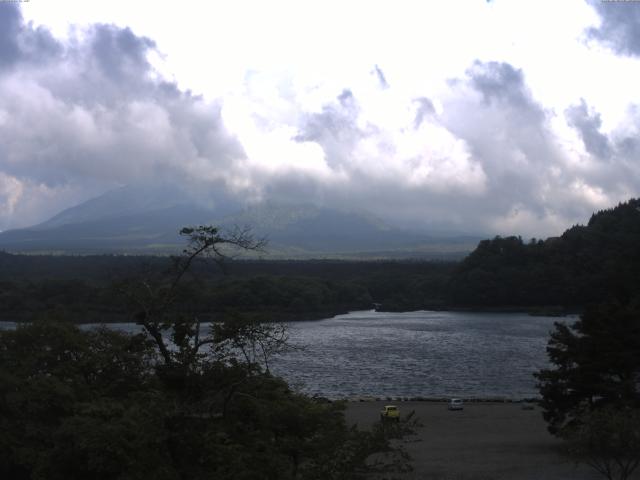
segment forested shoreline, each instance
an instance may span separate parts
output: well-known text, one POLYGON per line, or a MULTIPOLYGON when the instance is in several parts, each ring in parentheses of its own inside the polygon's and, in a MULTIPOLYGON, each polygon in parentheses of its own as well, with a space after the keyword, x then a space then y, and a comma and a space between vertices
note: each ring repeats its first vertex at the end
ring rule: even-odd
MULTIPOLYGON (((444 305, 444 288, 456 264, 448 262, 388 261, 378 262, 322 261, 249 261, 235 260, 221 267, 196 261, 193 274, 185 280, 179 310, 197 313, 204 319, 211 319, 229 312, 240 312, 258 315, 265 320, 293 321, 323 318, 350 311, 374 308, 375 303, 389 310, 400 304, 405 310, 444 305)), ((68 319, 78 323, 131 321, 125 300, 128 284, 136 280, 158 277, 170 267, 171 260, 167 257, 90 256, 84 257, 38 257, 0 253, 0 320, 30 321, 45 313, 68 319)))
MULTIPOLYGON (((441 310, 514 311, 557 315, 579 312, 590 303, 596 303, 611 297, 626 301, 640 289, 640 200, 631 200, 614 208, 594 214, 586 226, 574 226, 558 237, 526 241, 519 237, 498 237, 482 241, 472 253, 459 263, 415 260, 355 261, 326 260, 288 261, 230 260, 218 266, 197 260, 182 287, 181 302, 177 308, 210 320, 235 312, 254 315, 262 320, 292 321, 324 318, 349 311, 376 308, 384 311, 441 310)), ((125 301, 130 283, 158 278, 171 267, 171 257, 139 257, 106 255, 84 256, 27 256, 0 252, 0 320, 31 321, 43 316, 52 316, 82 323, 131 321, 131 310, 125 301)))

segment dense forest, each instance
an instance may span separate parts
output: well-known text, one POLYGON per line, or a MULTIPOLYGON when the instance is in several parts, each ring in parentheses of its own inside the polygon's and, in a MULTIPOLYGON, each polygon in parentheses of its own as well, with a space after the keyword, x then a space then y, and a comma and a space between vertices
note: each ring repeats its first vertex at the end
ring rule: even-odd
MULTIPOLYGON (((251 313, 265 320, 294 320, 320 318, 357 309, 405 310, 428 309, 518 309, 550 313, 581 310, 585 305, 612 297, 626 302, 640 286, 640 200, 636 199, 594 214, 586 226, 574 226, 558 237, 526 241, 519 237, 499 237, 482 241, 474 251, 460 263, 431 261, 349 261, 327 260, 289 261, 229 260, 220 265, 212 265, 197 259, 183 285, 182 303, 177 308, 209 319, 231 312, 251 313)), ((160 277, 171 266, 172 258, 105 255, 83 256, 26 256, 0 252, 0 319, 17 321, 33 320, 45 314, 80 322, 106 322, 130 320, 131 307, 127 303, 127 292, 132 282, 160 277)))
POLYGON ((558 237, 526 242, 519 237, 496 238, 480 242, 475 251, 462 261, 449 282, 449 300, 453 305, 486 307, 505 306, 558 306, 566 308, 582 307, 588 303, 599 302, 612 297, 626 303, 640 288, 640 199, 633 199, 614 208, 595 213, 586 226, 574 226, 558 237))
MULTIPOLYGON (((228 311, 239 311, 261 315, 266 320, 288 320, 320 318, 352 310, 373 308, 376 303, 387 309, 407 310, 444 305, 447 283, 456 264, 449 262, 404 261, 383 261, 369 262, 324 260, 314 261, 280 261, 230 260, 219 266, 197 260, 183 286, 183 303, 178 307, 206 316, 215 316, 228 311)), ((17 321, 31 320, 45 313, 79 322, 107 322, 128 320, 127 290, 132 282, 160 277, 171 266, 169 257, 91 256, 31 256, 0 253, 0 319, 17 321)))

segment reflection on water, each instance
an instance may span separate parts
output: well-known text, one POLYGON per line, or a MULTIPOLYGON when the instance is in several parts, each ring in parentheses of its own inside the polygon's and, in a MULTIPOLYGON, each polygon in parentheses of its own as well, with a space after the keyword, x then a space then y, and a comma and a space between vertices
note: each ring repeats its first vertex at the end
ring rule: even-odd
MULTIPOLYGON (((545 351, 549 332, 557 318, 547 317, 534 317, 523 314, 440 312, 425 311, 401 313, 387 313, 368 311, 347 314, 324 320, 289 323, 290 342, 299 348, 272 361, 271 370, 305 393, 337 398, 356 396, 391 397, 502 397, 515 399, 538 396, 532 372, 548 365, 545 351)), ((134 324, 114 324, 109 327, 130 333, 139 333, 140 327, 134 324)), ((0 329, 16 328, 13 322, 0 322, 0 329)), ((562 322, 574 322, 575 317, 566 317, 562 322)))
MULTIPOLYGON (((335 398, 352 396, 397 397, 439 397, 444 396, 521 398, 538 396, 532 372, 547 366, 546 347, 549 332, 557 318, 512 314, 443 312, 385 313, 368 311, 356 312, 321 321, 291 323, 290 328, 291 343, 305 348, 288 354, 274 362, 272 369, 305 392, 335 398)), ((576 319, 568 316, 562 322, 571 322, 576 319)))

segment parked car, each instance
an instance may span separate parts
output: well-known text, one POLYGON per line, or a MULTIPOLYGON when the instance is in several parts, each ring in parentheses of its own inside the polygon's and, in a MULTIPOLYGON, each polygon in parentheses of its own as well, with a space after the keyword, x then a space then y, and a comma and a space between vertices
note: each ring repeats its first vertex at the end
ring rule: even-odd
POLYGON ((400 412, 397 406, 393 405, 386 405, 380 413, 380 417, 381 421, 388 420, 392 420, 398 422, 400 417, 400 412))
POLYGON ((454 398, 449 400, 448 405, 448 410, 463 410, 463 399, 454 398))

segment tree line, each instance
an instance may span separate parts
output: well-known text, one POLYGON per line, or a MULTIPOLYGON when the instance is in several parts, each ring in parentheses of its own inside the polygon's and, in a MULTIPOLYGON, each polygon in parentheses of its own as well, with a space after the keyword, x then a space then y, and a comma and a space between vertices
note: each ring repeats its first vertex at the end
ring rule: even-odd
POLYGON ((614 208, 595 213, 586 226, 574 226, 558 237, 526 242, 520 237, 498 237, 482 241, 474 251, 458 265, 448 284, 450 299, 452 305, 485 307, 500 306, 560 306, 566 308, 581 309, 590 303, 604 301, 613 298, 626 302, 640 291, 640 200, 633 199, 614 208))
MULTIPOLYGON (((260 315, 266 320, 298 320, 324 318, 354 310, 370 309, 378 303, 388 310, 410 310, 445 304, 445 288, 455 264, 444 262, 392 261, 369 262, 333 261, 226 261, 222 267, 214 268, 199 258, 194 260, 189 276, 181 282, 182 302, 175 308, 198 313, 211 319, 235 312, 260 315)), ((130 321, 126 300, 122 294, 130 281, 141 278, 154 279, 162 276, 172 267, 170 257, 128 257, 106 256, 70 257, 35 257, 0 253, 0 283, 0 320, 30 321, 42 316, 55 316, 79 323, 130 321), (37 267, 34 259, 43 262, 41 267, 37 267)))
MULTIPOLYGON (((603 301, 611 297, 628 301, 640 287, 640 200, 631 200, 611 209, 595 213, 586 226, 574 226, 558 237, 526 241, 519 237, 498 237, 480 242, 477 248, 460 263, 424 261, 230 261, 219 269, 209 269, 201 259, 195 259, 191 269, 193 275, 182 284, 190 308, 205 312, 220 314, 228 310, 262 312, 267 318, 298 319, 320 318, 352 310, 372 308, 374 304, 387 311, 448 308, 470 308, 491 309, 506 308, 554 311, 580 311, 591 302, 603 301)), ((164 257, 93 256, 82 257, 26 256, 0 253, 0 318, 11 320, 31 320, 44 313, 58 312, 78 322, 125 321, 127 310, 122 303, 121 284, 132 276, 159 276, 170 267, 170 258, 164 257)))

